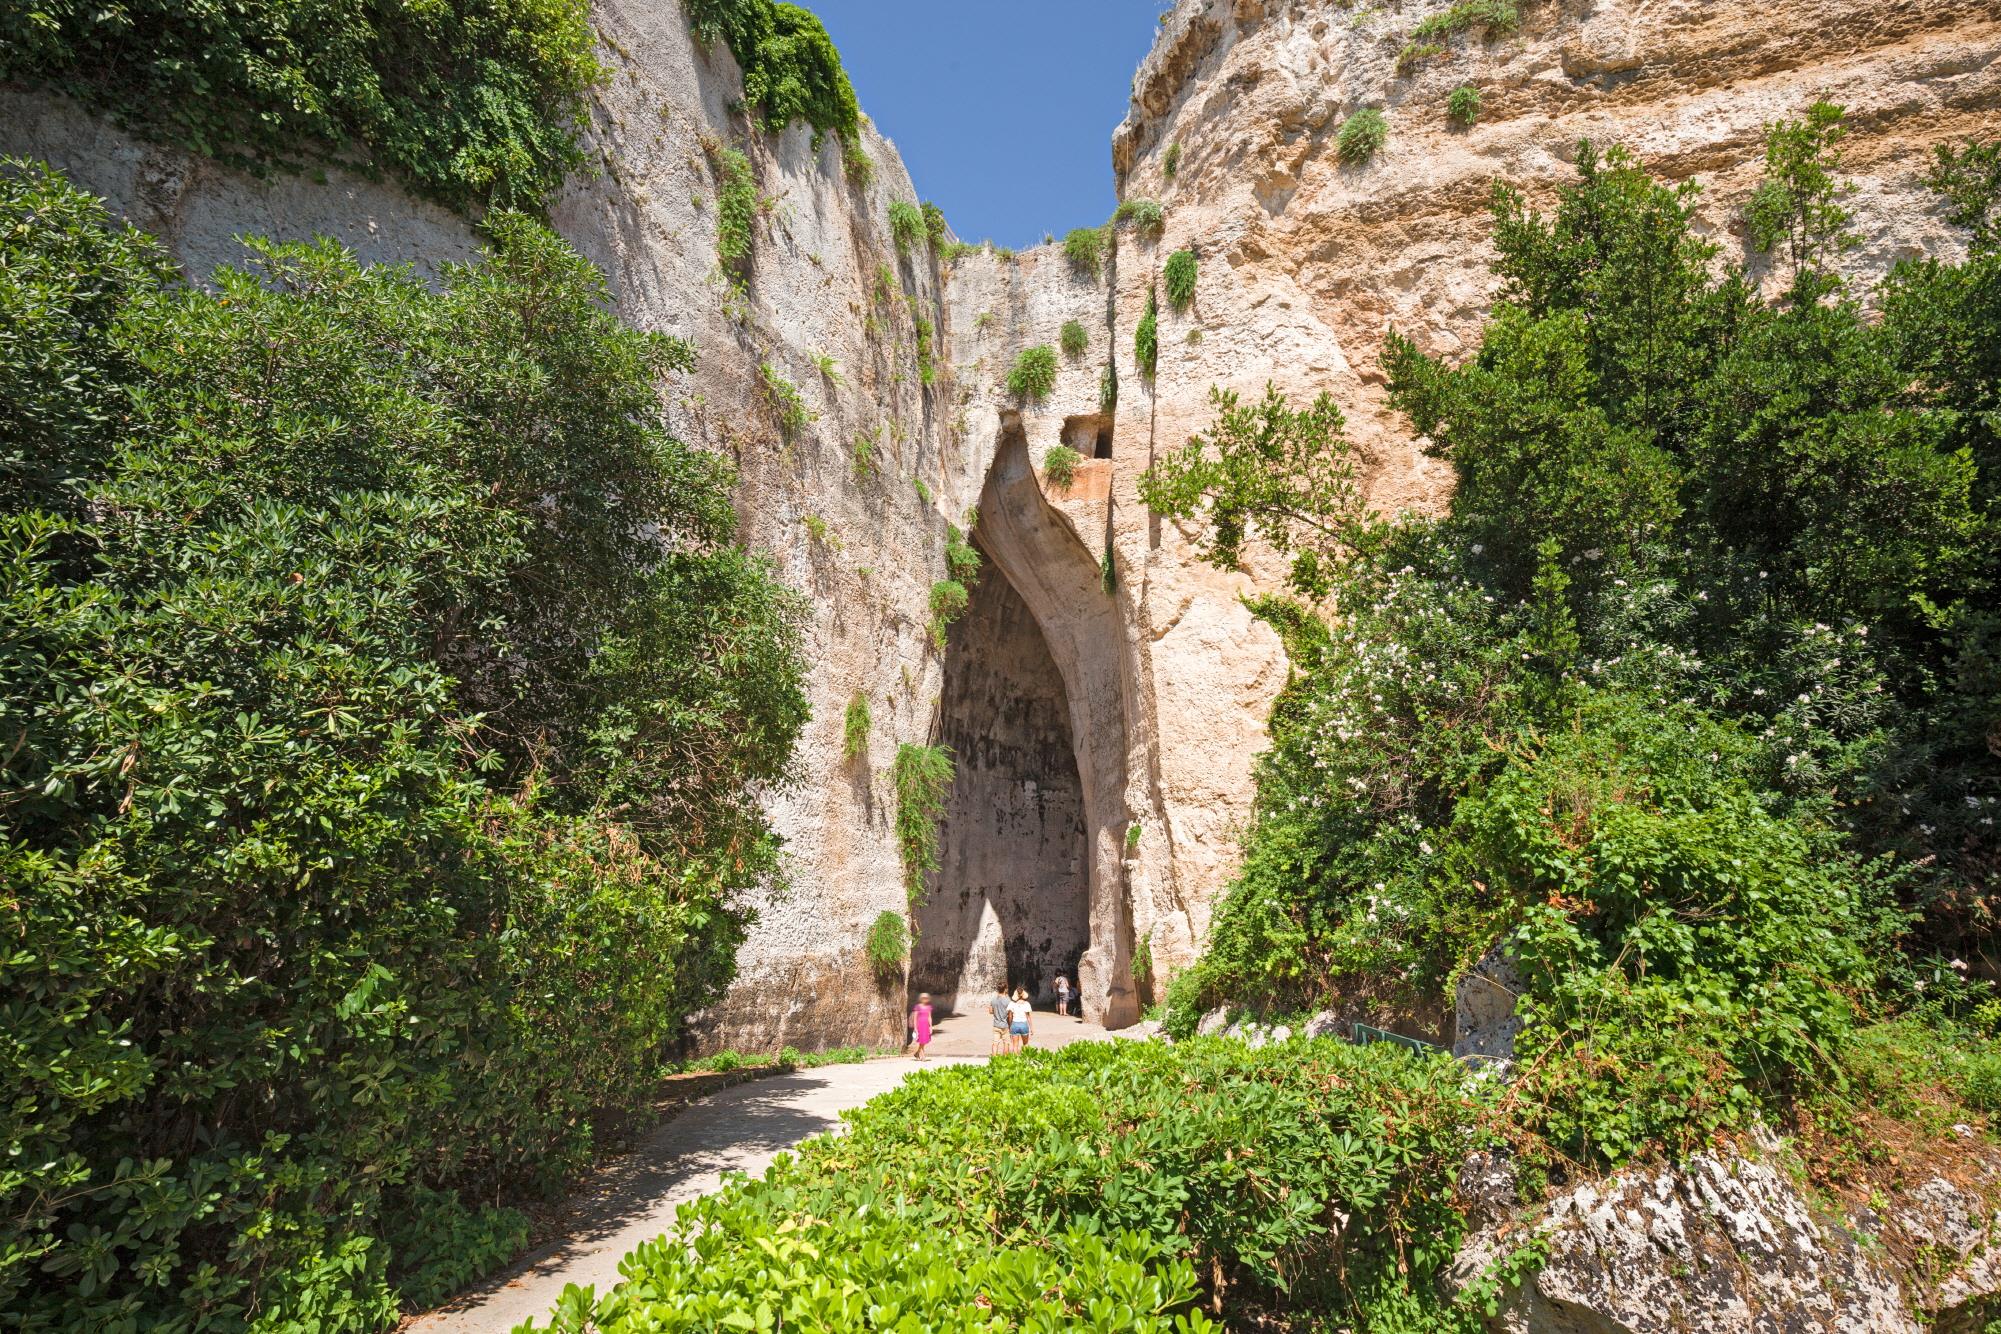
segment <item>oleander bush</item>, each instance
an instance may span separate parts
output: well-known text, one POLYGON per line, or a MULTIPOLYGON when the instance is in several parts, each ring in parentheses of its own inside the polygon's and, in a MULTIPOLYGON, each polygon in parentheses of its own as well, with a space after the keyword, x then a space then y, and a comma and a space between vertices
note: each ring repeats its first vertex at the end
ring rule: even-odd
POLYGON ((574 132, 589 89, 602 78, 585 0, 437 0, 416 13, 406 7, 345 0, 303 5, 274 0, 239 0, 227 5, 191 5, 175 0, 128 0, 112 6, 69 0, 0 7, 0 79, 53 85, 144 134, 251 170, 290 169, 344 158, 351 145, 408 179, 418 190, 462 211, 540 205, 582 157, 574 132))
POLYGON ((1055 351, 1046 344, 1027 348, 1018 353, 1006 377, 1007 391, 1016 398, 1031 401, 1041 401, 1054 387, 1058 365, 1055 351))
POLYGON ((797 599, 736 545, 730 466, 665 433, 658 382, 693 367, 692 346, 615 323, 601 276, 552 234, 518 214, 490 215, 485 257, 443 269, 435 288, 405 268, 365 267, 334 245, 248 242, 243 264, 202 289, 179 283, 159 248, 44 168, 0 168, 0 881, 0 1082, 0 1309, 25 1330, 149 1328, 374 1330, 506 1256, 524 1236, 516 1201, 589 1164, 601 1113, 641 1106, 686 1015, 720 995, 746 924, 740 896, 777 872, 778 849, 754 790, 783 779, 805 713, 797 599))
POLYGON ((685 1207, 675 1232, 627 1258, 633 1282, 590 1305, 577 1293, 551 1327, 636 1332, 659 1320, 699 1320, 720 1328, 763 1305, 791 1326, 865 1330, 904 1319, 926 1330, 1217 1330, 1196 1304, 1224 1303, 1233 1325, 1255 1325, 1260 1312, 1323 1318, 1341 1327, 1468 1329, 1477 1311, 1439 1297, 1438 1279, 1465 1228, 1453 1201, 1454 1172, 1466 1152, 1485 1142, 1476 1098, 1453 1061, 1421 1060, 1395 1048, 1300 1040, 1254 1050, 1234 1041, 1199 1039, 1174 1047, 1151 1042, 1091 1043, 915 1076, 850 1115, 847 1134, 814 1139, 757 1178, 685 1207))

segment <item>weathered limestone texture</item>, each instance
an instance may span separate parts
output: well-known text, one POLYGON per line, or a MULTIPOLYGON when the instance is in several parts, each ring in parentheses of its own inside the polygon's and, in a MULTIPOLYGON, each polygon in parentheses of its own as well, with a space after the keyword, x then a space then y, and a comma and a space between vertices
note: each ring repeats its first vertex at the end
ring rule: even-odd
MULTIPOLYGON (((1866 1207, 1836 1217, 1825 1205, 1809 1203, 1779 1162, 1779 1145, 1769 1139, 1748 1155, 1698 1155, 1676 1170, 1634 1169, 1556 1196, 1529 1229, 1502 1226, 1514 1198, 1511 1173, 1483 1154, 1469 1161, 1461 1177, 1461 1196, 1485 1211, 1482 1227, 1465 1243, 1453 1270, 1456 1283, 1467 1284, 1533 1233, 1545 1240, 1549 1257, 1486 1323, 1497 1334, 1680 1334, 1684 1331, 1879 1334, 1980 1330, 1993 1310, 1985 1303, 2001 1284, 1992 1244, 1996 1223, 1973 1190, 1936 1177, 1901 1195, 1885 1214, 1866 1207)), ((1976 1169, 1991 1183, 1993 1164, 1982 1160, 1976 1169)))

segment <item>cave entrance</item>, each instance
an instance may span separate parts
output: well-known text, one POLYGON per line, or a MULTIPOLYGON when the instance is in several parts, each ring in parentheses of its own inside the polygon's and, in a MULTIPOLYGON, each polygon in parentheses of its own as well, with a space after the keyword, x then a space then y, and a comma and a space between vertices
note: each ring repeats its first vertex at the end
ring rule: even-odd
POLYGON ((955 776, 940 834, 940 865, 916 914, 911 990, 930 992, 939 1006, 972 1012, 999 986, 1026 987, 1039 1004, 1049 1003, 1058 974, 1076 980, 1078 964, 1089 943, 1089 850, 1083 789, 1077 765, 1067 692, 1045 636, 1019 592, 989 558, 964 612, 948 634, 939 738, 955 755, 955 776))
POLYGON ((1133 927, 1122 853, 1128 828, 1124 625, 1102 576, 1096 526, 1090 540, 1043 494, 1018 415, 1006 414, 981 496, 973 538, 986 560, 968 607, 947 638, 939 739, 956 752, 955 781, 941 832, 940 870, 928 878, 926 897, 913 915, 912 992, 929 990, 938 1004, 968 1011, 1002 981, 1033 988, 1043 1006, 1057 974, 1072 977, 1083 1015, 1112 1029, 1136 1022, 1140 1011, 1132 977, 1133 927))

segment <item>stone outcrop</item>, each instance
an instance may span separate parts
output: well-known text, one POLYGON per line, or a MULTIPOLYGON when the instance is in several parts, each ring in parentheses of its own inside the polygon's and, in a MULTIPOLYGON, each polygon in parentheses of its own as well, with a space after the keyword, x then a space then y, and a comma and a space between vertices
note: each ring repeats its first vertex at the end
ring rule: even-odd
MULTIPOLYGON (((1848 1209, 1808 1198, 1785 1169, 1780 1145, 1769 1139, 1742 1154, 1697 1155, 1676 1170, 1635 1169, 1561 1192, 1527 1225, 1510 1218, 1514 1183, 1505 1165, 1478 1154, 1462 1171, 1461 1196, 1484 1208, 1483 1225, 1465 1242, 1454 1268, 1455 1283, 1470 1284, 1534 1236, 1547 1255, 1486 1323, 1495 1334, 1679 1334, 1683 1331, 1807 1331, 1853 1334, 1980 1330, 1996 1311, 1989 1303, 2001 1282, 1994 1242, 2000 1221, 1973 1187, 1934 1177, 1899 1195, 1887 1209, 1848 1209)), ((1997 1179, 1989 1154, 1971 1169, 1990 1189, 1997 1179)))

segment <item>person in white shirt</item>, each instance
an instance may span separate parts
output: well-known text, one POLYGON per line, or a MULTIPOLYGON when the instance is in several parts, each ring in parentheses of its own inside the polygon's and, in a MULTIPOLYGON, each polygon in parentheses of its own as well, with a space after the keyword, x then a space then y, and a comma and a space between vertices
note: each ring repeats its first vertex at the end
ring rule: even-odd
POLYGON ((1025 989, 1017 989, 1008 1008, 1009 1028, 1013 1052, 1018 1053, 1025 1049, 1032 1035, 1032 1009, 1025 989))
POLYGON ((1066 975, 1060 975, 1055 979, 1054 986, 1056 1001, 1056 1011, 1059 1016, 1067 1017, 1069 1013, 1069 1008, 1071 992, 1070 983, 1066 975))

